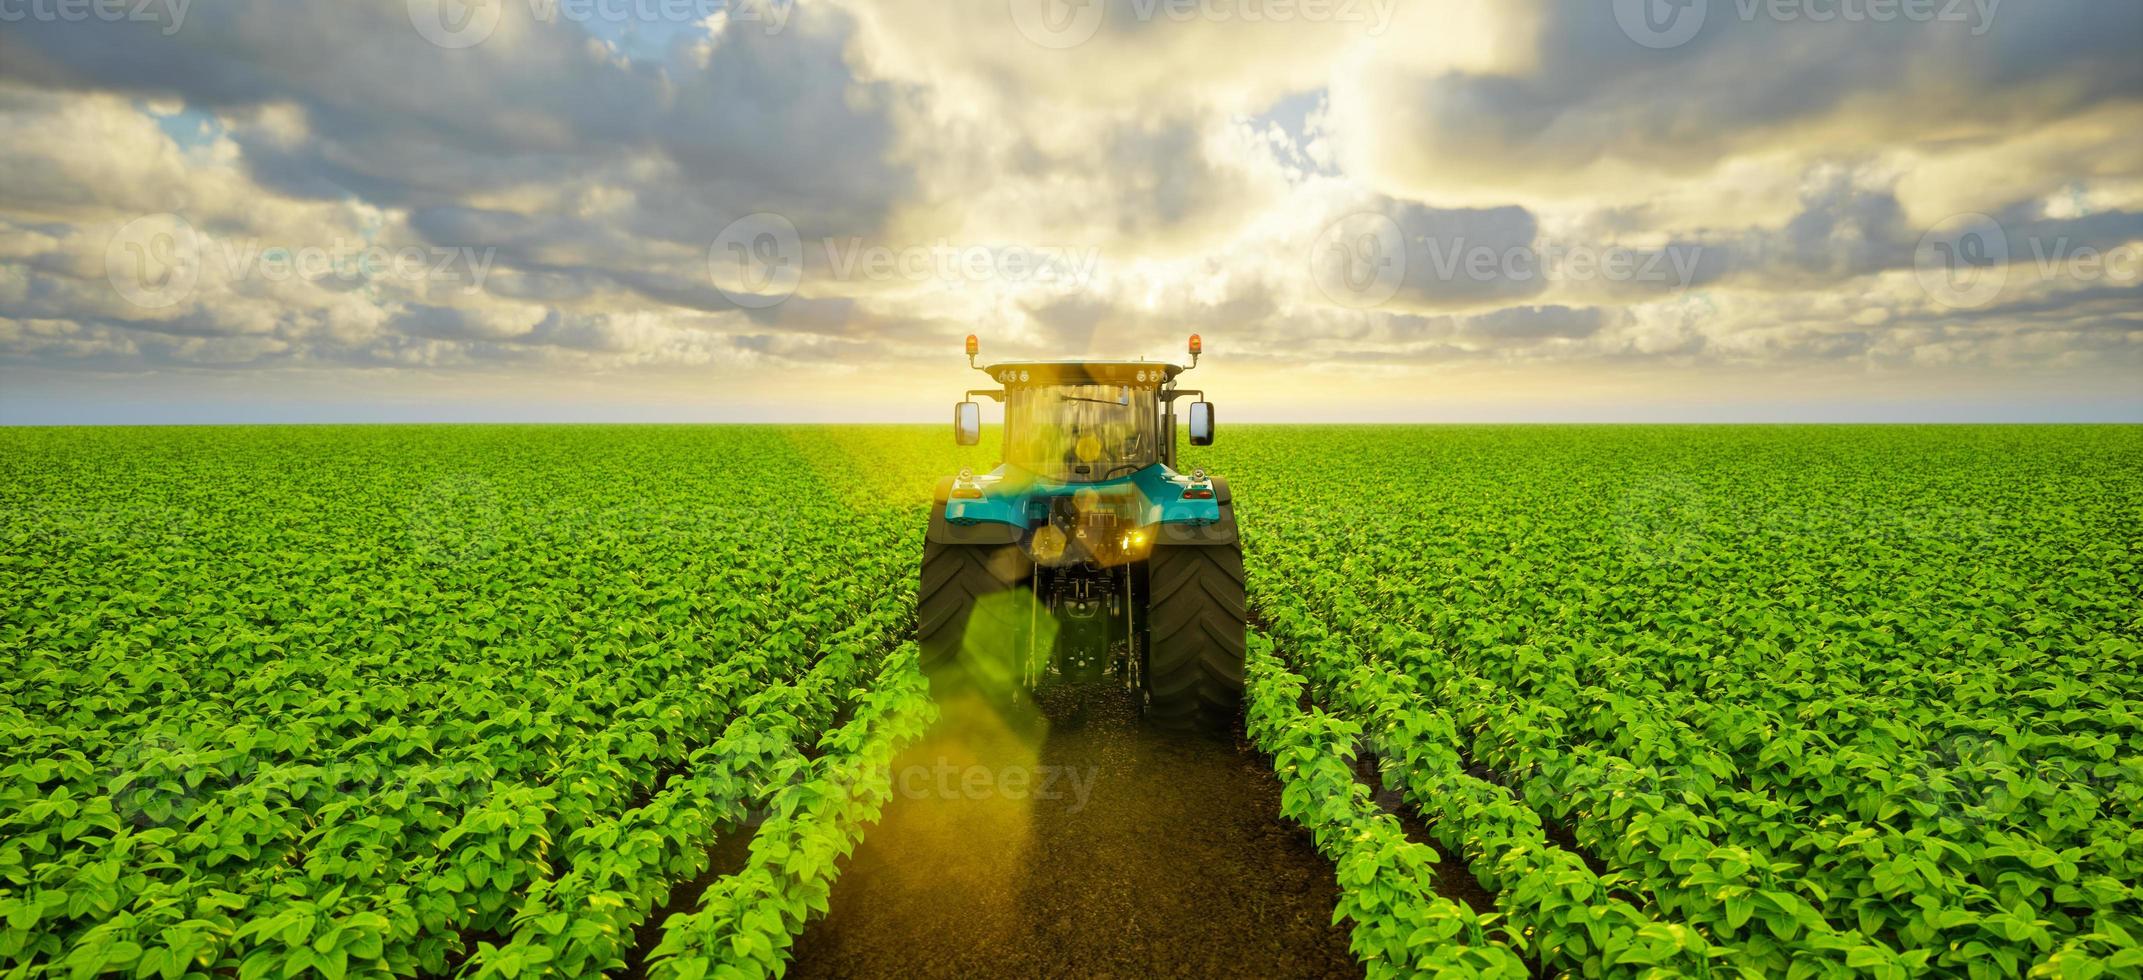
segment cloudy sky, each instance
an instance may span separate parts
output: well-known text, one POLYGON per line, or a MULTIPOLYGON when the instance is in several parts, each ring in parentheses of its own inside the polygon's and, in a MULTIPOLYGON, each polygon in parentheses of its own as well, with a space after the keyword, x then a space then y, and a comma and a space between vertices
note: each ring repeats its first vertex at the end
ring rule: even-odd
POLYGON ((0 421, 937 419, 967 385, 961 337, 980 333, 987 356, 1177 356, 1191 331, 1207 343, 1199 382, 1233 419, 1518 420, 2143 419, 2143 4, 2124 0, 64 0, 0 0, 0 421))

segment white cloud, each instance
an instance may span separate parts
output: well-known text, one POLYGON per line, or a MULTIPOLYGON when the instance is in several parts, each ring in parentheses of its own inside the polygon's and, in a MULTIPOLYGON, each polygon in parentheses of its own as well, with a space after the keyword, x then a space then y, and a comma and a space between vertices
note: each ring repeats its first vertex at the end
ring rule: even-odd
POLYGON ((1082 44, 1038 44, 1015 4, 815 0, 782 23, 673 24, 665 46, 534 20, 516 3, 486 43, 455 51, 425 41, 400 0, 305 5, 242 0, 199 8, 170 36, 150 25, 25 22, 0 38, 0 373, 79 369, 92 385, 131 372, 197 369, 235 380, 320 372, 470 371, 491 378, 644 379, 682 371, 744 387, 755 372, 826 378, 935 367, 962 333, 983 332, 999 352, 1167 354, 1194 329, 1249 369, 1435 378, 1492 365, 1544 384, 1682 370, 1816 372, 1839 383, 1901 372, 1973 385, 2002 370, 2058 388, 2143 368, 2132 281, 2072 262, 2033 266, 2031 248, 2108 255, 2143 242, 2143 73, 2129 50, 2143 18, 2130 4, 2004 4, 1983 33, 1950 25, 1744 22, 1725 4, 1686 46, 1649 49, 1618 30, 1606 5, 1470 0, 1445 4, 1336 4, 1359 15, 1249 20, 1237 5, 1108 0, 1082 44), (743 308, 710 271, 710 246, 729 223, 759 211, 782 215, 802 245, 796 295, 768 308, 743 308), (1974 211, 1997 221, 2012 245, 2002 289, 1973 304, 1944 303, 1925 286, 1926 233, 1974 211), (1393 229, 1406 263, 1382 291, 1336 296, 1318 251, 1347 220, 1393 229), (176 297, 123 287, 162 266, 125 230, 166 214, 196 234, 197 262, 176 297), (975 266, 877 274, 847 258, 952 254, 975 266), (1009 271, 1007 254, 1069 256, 1076 276, 1041 277, 1009 271), (1650 262, 1662 278, 1598 274, 1601 259, 1650 262), (115 278, 113 256, 143 266, 115 278))

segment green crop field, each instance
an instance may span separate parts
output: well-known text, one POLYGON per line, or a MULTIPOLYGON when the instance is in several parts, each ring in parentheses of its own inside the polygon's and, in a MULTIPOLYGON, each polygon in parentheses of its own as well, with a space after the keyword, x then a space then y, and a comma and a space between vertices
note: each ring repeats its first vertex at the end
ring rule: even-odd
MULTIPOLYGON (((0 976, 757 975, 780 972, 890 794, 887 764, 936 717, 912 646, 915 576, 933 481, 995 453, 954 449, 939 427, 360 427, 0 430, 0 976)), ((2143 429, 2133 427, 1513 428, 1244 427, 1186 458, 1230 478, 1245 539, 1254 620, 1245 734, 1283 786, 1280 810, 1330 861, 1354 954, 1371 975, 2138 976, 2143 952, 2143 429), (1489 898, 1486 910, 1452 897, 1459 878, 1489 898)))

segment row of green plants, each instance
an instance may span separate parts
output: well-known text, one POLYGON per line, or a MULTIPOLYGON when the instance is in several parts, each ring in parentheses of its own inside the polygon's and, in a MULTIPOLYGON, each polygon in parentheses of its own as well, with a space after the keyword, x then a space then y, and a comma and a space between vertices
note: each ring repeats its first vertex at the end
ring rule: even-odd
POLYGON ((884 662, 888 637, 899 628, 888 619, 906 614, 900 605, 888 603, 836 634, 824 655, 799 679, 779 683, 752 694, 716 740, 692 752, 685 770, 668 781, 648 802, 572 832, 557 860, 563 873, 533 883, 520 903, 506 944, 482 947, 470 961, 480 975, 514 976, 543 964, 567 976, 583 976, 624 967, 639 924, 680 882, 692 880, 706 869, 708 850, 721 833, 750 833, 774 794, 797 778, 811 764, 807 752, 841 708, 850 704, 854 685, 869 675, 858 657, 884 662))
MULTIPOLYGON (((1611 900, 1703 938, 1712 952, 1674 967, 1779 974, 2132 976, 2139 967, 2142 770, 2138 768, 2138 515, 2143 513, 2143 439, 2129 429, 1907 429, 1288 431, 1259 446, 1217 452, 1211 464, 1233 476, 1251 549, 1254 599, 1330 711, 1363 722, 1386 776, 1442 837, 1486 816, 1468 797, 1532 814, 1575 859, 1597 863, 1611 900), (1316 481, 1284 478, 1314 443, 1327 472, 1316 481)), ((1636 966, 1596 962, 1586 972, 1620 973, 1636 966)))
MULTIPOLYGON (((1654 900, 1685 921, 1720 928, 1747 914, 1687 881, 1714 877, 1704 858, 1713 844, 1737 849, 1735 875, 1766 868, 1775 887, 1874 940, 1865 943, 1816 928, 1801 944, 1846 951, 1864 962, 1911 962, 1924 954, 1945 969, 1991 976, 2014 975, 2053 951, 2057 934, 2118 936, 2132 931, 2133 887, 2119 877, 2093 872, 2079 848, 2061 854, 1991 822, 1956 842, 1937 836, 1940 820, 1899 827, 1835 816, 1805 816, 1791 805, 1714 780, 1680 797, 1661 791, 1666 784, 1692 785, 1705 770, 1674 744, 1657 744, 1654 765, 1614 755, 1602 747, 1628 743, 1627 733, 1592 744, 1569 738, 1561 726, 1568 700, 1514 698, 1489 680, 1452 674, 1468 658, 1418 633, 1410 639, 1385 643, 1400 652, 1394 669, 1441 684, 1440 696, 1459 706, 1458 722, 1481 732, 1472 748, 1477 759, 1520 778, 1525 796, 1543 815, 1571 824, 1580 842, 1653 886, 1654 900), (1625 828, 1641 821, 1648 837, 1633 838, 1625 828)), ((1370 607, 1344 595, 1329 603, 1335 622, 1364 623, 1370 607)), ((1517 646, 1512 659, 1540 663, 1541 651, 1517 646)), ((2126 837, 2135 831, 2115 817, 2098 822, 2126 837)), ((1628 724, 1641 728, 1645 716, 1637 713, 1628 724)))
POLYGON ((1274 655, 1269 638, 1252 634, 1246 668, 1246 730, 1253 743, 1270 756, 1282 783, 1281 814, 1310 830, 1320 852, 1334 864, 1341 893, 1333 917, 1352 921, 1350 946, 1371 977, 1525 977, 1533 974, 1498 924, 1496 913, 1479 913, 1438 893, 1436 885, 1440 856, 1429 846, 1409 839, 1396 817, 1379 809, 1355 773, 1356 749, 1363 733, 1359 724, 1301 704, 1305 683, 1274 655))
POLYGON ((1716 948, 1707 933, 1673 921, 1661 921, 1627 896, 1627 880, 1598 874, 1577 855, 1554 844, 1539 817, 1505 788, 1476 777, 1456 749, 1455 729, 1448 715, 1415 696, 1410 679, 1371 669, 1347 641, 1332 635, 1294 603, 1275 595, 1263 610, 1275 637, 1310 681, 1314 695, 1343 718, 1357 719, 1363 748, 1377 759, 1379 775, 1427 820, 1428 830, 1448 849, 1467 858, 1478 882, 1496 894, 1497 908, 1514 931, 1513 945, 1536 956, 1544 966, 1585 976, 1609 976, 1655 971, 1700 975, 1732 951, 1716 948))
POLYGON ((0 728, 12 746, 0 765, 0 975, 401 975, 506 969, 507 955, 543 949, 559 973, 619 966, 635 926, 680 882, 701 872, 712 835, 750 823, 851 698, 856 673, 873 674, 909 629, 915 530, 938 461, 920 433, 792 429, 319 429, 11 432, 0 487, 0 652, 17 668, 0 677, 0 728))
MULTIPOLYGON (((2088 932, 2125 917, 2135 894, 2126 880, 2079 869, 2080 849, 2057 854, 2032 839, 1989 826, 1955 837, 1944 836, 1938 822, 1898 812, 1888 822, 1808 813, 1771 795, 1721 786, 1709 792, 1663 793, 1666 767, 1688 764, 1670 748, 1650 765, 1617 754, 1604 745, 1570 745, 1554 701, 1518 699, 1483 677, 1458 677, 1440 688, 1464 725, 1480 731, 1472 749, 1485 764, 1520 776, 1526 797, 1541 813, 1571 825, 1580 844, 1655 884, 1655 899, 1689 921, 1730 920, 1735 910, 1699 884, 1708 876, 1704 853, 1713 846, 1734 848, 1739 869, 1767 869, 1765 876, 1826 917, 1889 946, 1901 958, 1929 950, 1937 967, 1987 976, 2015 975, 2053 948, 2054 934, 2088 932)), ((1433 646, 1418 642, 1400 647, 1394 667, 1417 676, 1436 677, 1451 659, 1433 646)), ((1814 929, 1807 943, 1840 943, 1814 929)))
MULTIPOLYGON (((1596 956, 1581 939, 1571 951, 1576 969, 1588 975, 1610 975, 1658 965, 1678 973, 1813 976, 1849 975, 1863 966, 1879 976, 1923 965, 1925 953, 1898 955, 1856 932, 1836 930, 1799 892, 1794 868, 1769 863, 1744 849, 1712 840, 1709 827, 1610 774, 1597 785, 1613 799, 1610 816, 1635 859, 1607 862, 1616 872, 1596 876, 1578 853, 1553 844, 1544 823, 1558 816, 1531 806, 1542 782, 1536 777, 1511 779, 1497 755, 1471 751, 1459 733, 1482 724, 1415 673, 1389 670, 1359 649, 1348 631, 1328 631, 1297 608, 1278 617, 1333 697, 1352 714, 1393 720, 1375 741, 1384 778, 1432 819, 1432 830, 1447 839, 1462 839, 1481 863, 1496 862, 1482 874, 1484 883, 1504 889, 1513 905, 1547 898, 1554 907, 1549 942, 1599 921, 1588 933, 1599 948, 1596 956), (1577 885, 1556 891, 1541 887, 1549 879, 1577 885)), ((1575 843, 1587 846, 1589 825, 1580 824, 1575 843)), ((1583 786, 1572 794, 1588 798, 1595 787, 1583 786)))
POLYGON ((799 761, 793 777, 771 797, 767 817, 754 834, 746 867, 711 886, 693 911, 673 915, 664 923, 661 942, 653 951, 647 975, 662 980, 698 980, 703 977, 754 978, 782 975, 793 940, 814 916, 825 914, 840 859, 851 853, 866 824, 875 821, 892 793, 892 765, 899 749, 918 738, 937 716, 912 643, 889 660, 868 687, 850 692, 857 702, 853 718, 820 739, 814 757, 799 761))
MULTIPOLYGON (((926 713, 904 639, 921 510, 933 479, 964 461, 935 431, 857 428, 478 429, 71 430, 0 432, 0 843, 0 976, 587 975, 637 964, 636 931, 660 936, 649 970, 668 976, 778 975, 795 932, 823 905, 835 863, 885 796, 878 769, 926 713), (709 844, 751 833, 749 864, 660 925, 648 917, 707 869, 709 844)), ((1197 461, 1232 478, 1262 627, 1250 663, 1249 730, 1284 780, 1283 808, 1335 863, 1356 951, 1374 974, 2138 976, 2143 967, 2143 617, 2143 432, 2130 428, 1301 428, 1240 430, 1197 461), (1487 917, 1437 893, 1443 866, 1388 808, 1407 808, 1495 899, 1487 917)))
POLYGON ((2142 648, 2123 636, 2096 638, 2097 677, 2057 658, 2031 658, 2014 650, 1991 660, 1959 651, 1933 655, 1920 687, 1893 679, 1896 657, 1880 657, 1884 695, 1867 694, 1868 681, 1851 656, 1820 661, 1827 689, 1788 696, 1766 686, 1747 691, 1739 678, 1776 676, 1792 659, 1783 648, 1796 644, 1775 621, 1755 631, 1746 612, 1721 627, 1682 617, 1655 621, 1648 632, 1618 636, 1614 644, 1558 637, 1570 608, 1552 614, 1535 605, 1488 623, 1473 615, 1463 601, 1445 604, 1419 596, 1376 598, 1381 608, 1395 604, 1451 653, 1509 650, 1465 662, 1513 693, 1562 707, 1571 737, 1643 763, 1674 758, 1679 782, 1706 796, 1723 789, 1757 791, 1814 816, 1870 823, 1906 816, 1995 827, 2050 852, 2075 850, 2065 861, 2114 878, 2136 877, 2143 831, 2118 816, 2143 793, 2143 737, 2117 683, 2142 648), (2022 691, 2030 710, 1956 694, 1964 686, 1989 687, 1995 678, 2022 691), (2083 707, 2049 708, 2042 700, 2083 707))

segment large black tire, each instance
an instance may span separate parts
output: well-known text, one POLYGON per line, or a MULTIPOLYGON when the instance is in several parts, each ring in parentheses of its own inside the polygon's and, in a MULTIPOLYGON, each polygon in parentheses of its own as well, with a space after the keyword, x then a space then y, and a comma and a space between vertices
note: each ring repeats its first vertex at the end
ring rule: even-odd
POLYGON ((1017 544, 950 544, 926 540, 917 599, 917 634, 921 666, 929 678, 934 696, 941 700, 970 693, 1002 707, 1026 701, 1023 677, 1031 601, 1028 588, 1033 565, 1017 544))
POLYGON ((1243 559, 1239 543, 1156 546, 1149 560, 1149 642, 1144 679, 1146 717, 1152 725, 1172 730, 1222 734, 1230 731, 1240 715, 1246 647, 1247 608, 1243 559))

